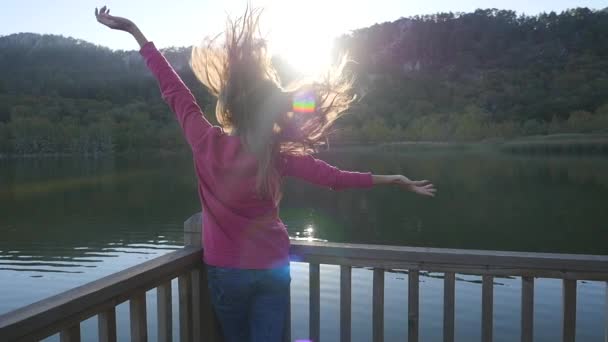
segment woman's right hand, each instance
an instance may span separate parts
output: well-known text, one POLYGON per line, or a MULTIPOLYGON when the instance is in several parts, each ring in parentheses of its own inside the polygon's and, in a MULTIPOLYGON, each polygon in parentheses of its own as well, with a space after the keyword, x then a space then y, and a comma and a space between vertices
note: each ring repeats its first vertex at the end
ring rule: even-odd
POLYGON ((415 181, 408 178, 402 175, 373 175, 372 178, 374 184, 393 184, 399 186, 404 189, 415 193, 421 195, 425 196, 434 197, 436 192, 434 185, 428 180, 415 181))
POLYGON ((99 10, 95 7, 95 15, 98 22, 112 29, 128 32, 132 34, 136 26, 131 20, 124 18, 110 15, 110 10, 105 6, 99 10))

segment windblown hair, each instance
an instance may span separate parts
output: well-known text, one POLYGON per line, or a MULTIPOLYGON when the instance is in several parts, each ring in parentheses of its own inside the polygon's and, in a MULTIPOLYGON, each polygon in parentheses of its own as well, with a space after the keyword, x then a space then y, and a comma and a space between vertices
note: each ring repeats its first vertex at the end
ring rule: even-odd
POLYGON ((246 149, 253 153, 258 161, 257 188, 258 194, 263 198, 279 200, 280 194, 280 178, 276 167, 280 154, 305 154, 312 153, 325 142, 328 130, 332 124, 349 106, 354 98, 351 94, 352 79, 343 75, 346 58, 342 59, 341 63, 326 72, 320 80, 308 83, 300 81, 284 88, 267 50, 267 45, 260 32, 259 25, 261 10, 248 7, 242 17, 227 20, 227 26, 224 34, 211 39, 206 39, 203 45, 192 49, 191 66, 196 76, 209 90, 217 98, 216 113, 217 120, 226 133, 238 136, 246 149), (316 109, 315 113, 297 114, 292 112, 292 103, 293 95, 302 91, 312 92, 316 99, 316 109))

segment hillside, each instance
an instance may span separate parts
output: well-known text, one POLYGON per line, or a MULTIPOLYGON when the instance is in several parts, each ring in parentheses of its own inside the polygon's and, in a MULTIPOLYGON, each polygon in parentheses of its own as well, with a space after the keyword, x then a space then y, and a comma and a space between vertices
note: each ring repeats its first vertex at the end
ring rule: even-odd
POLYGON ((355 67, 362 87, 367 92, 350 119, 356 134, 373 139, 388 135, 396 139, 466 140, 568 131, 586 132, 595 130, 604 131, 608 130, 608 108, 602 106, 608 104, 608 13, 591 11, 587 9, 575 9, 560 14, 552 13, 535 16, 518 16, 514 11, 480 10, 473 13, 448 13, 419 17, 407 18, 362 29, 340 39, 339 46, 349 51, 358 63, 355 67), (370 126, 370 112, 376 117, 370 126), (598 111, 603 118, 595 117, 598 111))
MULTIPOLYGON (((550 13, 537 16, 521 16, 511 11, 479 10, 472 13, 449 13, 405 18, 357 30, 336 40, 337 49, 349 51, 356 63, 352 65, 360 100, 338 124, 333 140, 337 142, 366 142, 403 140, 470 141, 552 133, 592 133, 608 131, 608 12, 581 8, 559 13, 550 13)), ((0 154, 121 152, 151 148, 181 150, 185 148, 177 126, 159 96, 157 87, 136 51, 113 51, 84 41, 59 36, 22 33, 0 38, 0 154)), ((189 48, 176 48, 163 51, 193 90, 211 118, 213 105, 188 68, 189 48)))
MULTIPOLYGON (((83 41, 60 36, 21 33, 0 37, 0 139, 0 153, 19 154, 44 153, 96 153, 121 152, 157 148, 172 150, 184 149, 184 145, 177 125, 160 97, 156 82, 149 73, 137 51, 115 51, 83 41)), ((190 48, 174 48, 162 50, 203 104, 210 103, 188 66, 190 48)))

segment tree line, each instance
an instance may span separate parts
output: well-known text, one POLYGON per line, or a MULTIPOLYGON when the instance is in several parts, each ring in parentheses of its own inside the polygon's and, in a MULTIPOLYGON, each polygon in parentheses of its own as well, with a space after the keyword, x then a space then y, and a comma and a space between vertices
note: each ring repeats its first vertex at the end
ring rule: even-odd
MULTIPOLYGON (((465 13, 446 13, 405 18, 356 30, 335 40, 336 51, 348 51, 355 62, 351 64, 358 100, 337 124, 332 141, 338 143, 362 143, 405 140, 468 141, 557 133, 589 133, 608 132, 608 12, 578 8, 558 13, 545 13, 534 16, 519 15, 512 11, 491 9, 465 13)), ((23 33, 0 37, 0 154, 75 153, 115 153, 153 149, 180 151, 186 148, 177 124, 160 98, 158 88, 136 51, 115 51, 79 40, 60 36, 23 33)), ((171 48, 163 51, 193 91, 212 123, 214 103, 196 80, 188 66, 190 48, 171 48)), ((277 60, 285 80, 296 77, 285 61, 277 60)))
POLYGON ((352 140, 479 140, 493 138, 509 138, 528 135, 572 132, 587 133, 608 131, 608 12, 578 8, 559 13, 546 13, 535 16, 518 15, 512 11, 491 9, 465 13, 446 13, 406 18, 355 31, 338 39, 340 49, 349 51, 355 63, 353 67, 362 97, 347 118, 345 133, 352 140))

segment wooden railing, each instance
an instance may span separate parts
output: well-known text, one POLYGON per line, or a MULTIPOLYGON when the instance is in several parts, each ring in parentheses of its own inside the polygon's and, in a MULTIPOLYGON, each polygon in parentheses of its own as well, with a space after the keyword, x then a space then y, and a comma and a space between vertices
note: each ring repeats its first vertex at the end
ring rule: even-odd
POLYGON ((0 341, 38 341, 59 332, 61 342, 80 341, 80 323, 93 316, 98 315, 98 340, 104 342, 117 342, 116 315, 116 306, 129 300, 129 314, 131 341, 147 341, 147 320, 146 291, 157 288, 157 331, 158 341, 173 341, 172 296, 171 280, 178 278, 179 324, 180 341, 188 341, 217 340, 217 331, 206 289, 206 273, 201 260, 200 217, 194 217, 185 222, 184 248, 159 257, 136 266, 0 316, 0 341))
MULTIPOLYGON (((534 278, 554 278, 563 279, 562 341, 568 342, 575 341, 576 305, 577 280, 608 281, 608 256, 489 251, 406 247, 296 241, 291 246, 292 259, 309 263, 310 295, 310 313, 309 336, 314 341, 319 341, 320 275, 320 264, 340 265, 340 342, 351 341, 351 267, 373 268, 372 333, 374 342, 384 341, 384 271, 395 269, 408 270, 408 342, 419 341, 419 279, 420 271, 444 272, 443 338, 445 342, 454 341, 455 297, 455 274, 482 275, 482 306, 481 331, 482 341, 493 341, 493 285, 495 276, 521 276, 521 341, 528 342, 533 340, 534 278)), ((608 299, 606 305, 606 327, 608 327, 608 299)), ((608 328, 606 329, 606 341, 608 341, 608 328)), ((605 293, 608 297, 608 286, 605 293)))
MULTIPOLYGON (((577 280, 608 281, 608 256, 574 255, 402 247, 370 245, 293 241, 291 249, 292 260, 309 263, 309 339, 320 342, 320 264, 340 265, 340 342, 351 341, 351 279, 352 267, 373 268, 372 333, 374 342, 384 341, 384 273, 396 269, 408 271, 408 342, 419 341, 419 283, 420 271, 444 272, 443 341, 454 341, 455 297, 455 278, 456 273, 482 276, 482 310, 481 319, 482 341, 493 341, 493 284, 495 276, 521 276, 521 341, 533 341, 534 293, 534 278, 557 278, 563 280, 563 298, 562 331, 563 341, 574 341, 575 337, 577 280)), ((180 341, 220 341, 218 331, 206 289, 206 271, 201 261, 200 213, 185 222, 185 248, 4 315, 0 316, 0 341, 36 341, 59 332, 62 341, 80 341, 80 321, 98 315, 99 341, 116 341, 116 305, 129 300, 131 341, 147 341, 146 305, 145 292, 157 288, 158 341, 172 341, 172 313, 171 280, 177 277, 179 290, 179 321, 180 341)), ((285 340, 291 342, 290 322, 288 318, 285 340)), ((607 285, 606 314, 606 327, 608 327, 608 289, 607 285)))

